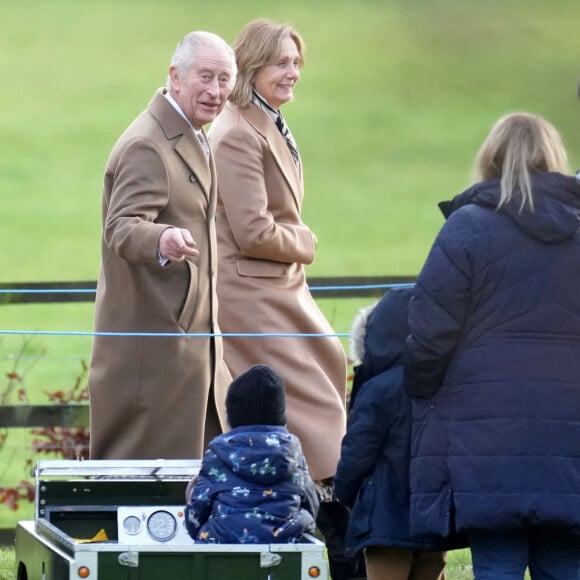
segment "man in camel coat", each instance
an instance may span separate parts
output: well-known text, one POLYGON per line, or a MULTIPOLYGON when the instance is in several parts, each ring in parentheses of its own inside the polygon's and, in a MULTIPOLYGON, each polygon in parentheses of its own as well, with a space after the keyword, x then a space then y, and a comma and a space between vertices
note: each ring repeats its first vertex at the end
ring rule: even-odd
POLYGON ((179 44, 171 61, 167 88, 158 90, 150 103, 118 140, 107 162, 103 198, 102 260, 97 289, 95 312, 95 335, 89 378, 91 433, 91 459, 200 458, 207 442, 222 431, 225 421, 225 392, 231 379, 222 359, 222 342, 212 334, 218 333, 215 282, 217 265, 215 231, 216 186, 214 163, 202 127, 213 120, 222 109, 235 82, 236 68, 233 52, 222 38, 207 32, 191 32, 179 44))

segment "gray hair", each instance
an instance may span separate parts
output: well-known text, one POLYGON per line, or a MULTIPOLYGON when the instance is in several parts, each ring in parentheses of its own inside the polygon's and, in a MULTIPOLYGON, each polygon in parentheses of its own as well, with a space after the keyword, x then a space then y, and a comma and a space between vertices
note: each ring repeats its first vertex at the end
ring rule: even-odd
MULTIPOLYGON (((230 80, 230 89, 235 85, 237 70, 235 54, 232 47, 222 38, 216 34, 205 31, 194 31, 189 33, 179 42, 171 59, 170 66, 174 67, 180 77, 184 76, 189 70, 194 60, 199 49, 203 47, 214 46, 224 48, 230 57, 232 65, 232 76, 230 80)), ((167 89, 171 89, 171 82, 169 74, 167 80, 167 89)))

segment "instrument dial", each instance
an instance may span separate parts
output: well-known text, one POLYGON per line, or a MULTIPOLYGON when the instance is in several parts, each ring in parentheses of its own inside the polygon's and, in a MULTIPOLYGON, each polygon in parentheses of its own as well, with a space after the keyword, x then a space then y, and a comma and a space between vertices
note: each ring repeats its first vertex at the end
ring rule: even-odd
POLYGON ((152 513, 147 520, 147 529, 151 537, 155 540, 160 542, 164 542, 168 541, 174 537, 177 531, 177 522, 174 516, 170 512, 163 510, 159 510, 152 513))
POLYGON ((123 521, 123 527, 126 532, 131 535, 137 535, 141 529, 141 520, 137 516, 131 515, 126 517, 123 521))

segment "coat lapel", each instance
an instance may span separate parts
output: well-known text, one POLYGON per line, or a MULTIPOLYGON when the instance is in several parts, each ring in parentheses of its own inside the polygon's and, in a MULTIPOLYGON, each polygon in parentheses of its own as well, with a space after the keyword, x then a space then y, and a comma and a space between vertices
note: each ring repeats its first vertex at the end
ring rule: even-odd
POLYGON ((212 180, 211 175, 210 166, 200 143, 189 126, 190 135, 185 134, 176 142, 175 149, 178 154, 189 168, 196 176, 206 196, 209 200, 212 180))
POLYGON ((149 106, 152 115, 157 119, 165 134, 167 139, 175 142, 174 148, 176 152, 195 176, 206 196, 209 200, 211 192, 212 177, 210 168, 211 158, 209 164, 204 151, 192 129, 188 124, 166 99, 163 94, 166 89, 159 89, 155 95, 149 106))
POLYGON ((252 104, 244 108, 240 108, 240 112, 251 126, 265 138, 280 169, 291 190, 298 211, 301 211, 303 192, 301 160, 297 165, 294 161, 283 136, 268 116, 256 106, 252 104))

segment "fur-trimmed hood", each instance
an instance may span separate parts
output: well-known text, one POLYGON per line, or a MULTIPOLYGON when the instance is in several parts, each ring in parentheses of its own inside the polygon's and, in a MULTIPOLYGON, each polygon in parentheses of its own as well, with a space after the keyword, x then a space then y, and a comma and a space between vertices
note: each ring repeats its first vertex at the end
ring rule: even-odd
POLYGON ((389 290, 377 303, 366 307, 360 310, 353 322, 351 330, 350 347, 355 373, 351 395, 351 408, 359 387, 371 378, 391 367, 401 363, 409 330, 408 321, 408 306, 414 292, 414 287, 402 287, 389 290))
POLYGON ((409 333, 408 318, 408 304, 413 294, 414 288, 409 287, 391 289, 377 302, 360 310, 353 321, 350 340, 350 349, 351 357, 355 366, 362 363, 367 367, 369 376, 374 376, 386 369, 401 362, 401 358, 404 350, 405 340, 409 333))

